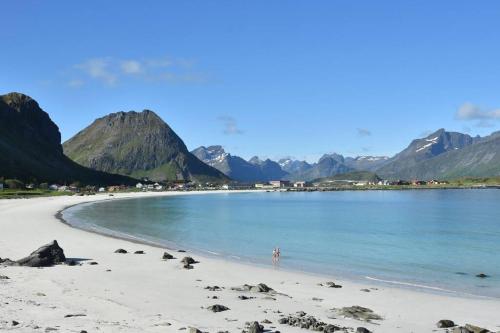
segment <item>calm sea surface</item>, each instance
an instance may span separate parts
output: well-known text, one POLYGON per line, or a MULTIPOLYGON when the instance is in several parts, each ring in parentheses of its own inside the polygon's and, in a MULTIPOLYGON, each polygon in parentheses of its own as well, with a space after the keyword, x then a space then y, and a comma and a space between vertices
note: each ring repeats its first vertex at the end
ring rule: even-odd
POLYGON ((361 191, 294 193, 288 192, 212 194, 118 200, 75 206, 65 211, 64 218, 71 224, 80 228, 140 238, 167 246, 174 246, 248 262, 271 265, 271 252, 278 245, 282 250, 281 269, 291 269, 364 280, 382 280, 408 287, 436 290, 442 289, 463 293, 500 298, 500 190, 420 190, 415 191, 361 191), (487 273, 491 278, 481 279, 474 276, 479 273, 487 273))

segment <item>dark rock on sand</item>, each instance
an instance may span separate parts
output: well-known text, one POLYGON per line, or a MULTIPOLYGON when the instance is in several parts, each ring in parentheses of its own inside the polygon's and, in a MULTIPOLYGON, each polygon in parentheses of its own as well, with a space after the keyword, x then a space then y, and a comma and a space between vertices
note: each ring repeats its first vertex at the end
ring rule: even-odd
POLYGON ((139 251, 135 251, 134 254, 145 254, 145 252, 141 250, 137 250, 139 251))
POLYGON ((125 249, 120 249, 122 248, 118 249, 113 253, 125 254, 128 253, 125 249))
POLYGON ((87 315, 85 314, 68 314, 64 316, 65 318, 78 317, 83 317, 87 315))
POLYGON ((20 324, 18 321, 14 320, 12 320, 11 324, 13 325, 11 326, 16 326, 20 324))
POLYGON ((211 291, 218 291, 223 290, 220 287, 216 286, 206 286, 204 289, 211 291))
POLYGON ((174 256, 166 252, 165 251, 162 257, 163 260, 175 259, 174 256))
POLYGON ((181 261, 181 263, 190 265, 192 264, 199 263, 192 258, 192 257, 184 257, 181 261))
POLYGON ((69 266, 77 266, 78 264, 79 263, 75 260, 69 260, 65 263, 69 266))
POLYGON ((231 290, 240 291, 247 291, 265 293, 270 293, 275 291, 264 283, 259 283, 259 284, 255 286, 246 284, 240 287, 232 287, 231 290))
POLYGON ((361 320, 369 322, 372 320, 382 320, 383 318, 379 315, 375 313, 371 309, 359 306, 353 306, 349 307, 345 307, 336 309, 333 309, 336 314, 342 316, 349 318, 352 318, 357 320, 361 320))
POLYGON ((0 275, 0 280, 6 280, 11 279, 9 277, 4 275, 0 275))
POLYGON ((455 323, 451 320, 450 320, 445 319, 438 321, 436 325, 439 328, 450 328, 455 326, 455 323))
POLYGON ((183 267, 185 269, 192 269, 195 267, 189 264, 184 264, 183 267))
POLYGON ((177 252, 181 253, 185 253, 187 251, 183 250, 177 250, 177 252))
POLYGON ((321 331, 327 333, 339 331, 344 331, 345 333, 345 328, 323 322, 319 320, 312 316, 307 316, 306 312, 300 311, 294 315, 290 315, 287 317, 280 318, 278 321, 280 324, 293 326, 314 331, 321 331))
POLYGON ((482 273, 478 274, 477 273, 476 277, 481 278, 486 278, 490 277, 489 275, 482 273))
POLYGON ((213 312, 218 313, 216 312, 221 312, 229 310, 229 308, 223 305, 217 304, 210 306, 207 309, 213 312))
POLYGON ((455 333, 473 333, 467 329, 468 328, 462 327, 456 327, 450 332, 455 333))
POLYGON ((263 333, 265 328, 256 321, 253 321, 248 327, 248 333, 263 333))
POLYGON ((94 261, 87 263, 90 265, 98 265, 98 263, 94 261))
POLYGON ((364 327, 357 327, 356 332, 357 333, 371 333, 371 331, 364 327))
POLYGON ((241 295, 237 297, 241 300, 246 300, 256 298, 254 297, 250 297, 242 295, 241 295))
POLYGON ((21 266, 36 267, 47 267, 52 266, 56 264, 64 263, 66 260, 63 249, 59 245, 55 239, 53 242, 43 246, 33 252, 27 257, 16 261, 16 264, 21 266))
POLYGON ((329 288, 342 288, 342 286, 335 283, 331 281, 329 281, 325 283, 329 288))

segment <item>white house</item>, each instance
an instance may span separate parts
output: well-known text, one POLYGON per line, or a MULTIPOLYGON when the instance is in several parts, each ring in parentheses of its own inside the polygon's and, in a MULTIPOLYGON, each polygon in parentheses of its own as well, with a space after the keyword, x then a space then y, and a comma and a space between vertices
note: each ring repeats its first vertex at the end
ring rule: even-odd
POLYGON ((296 181, 298 182, 294 182, 293 186, 296 188, 303 188, 307 186, 307 185, 305 181, 296 181))
POLYGON ((282 180, 273 180, 268 183, 274 188, 281 188, 288 187, 290 185, 290 181, 282 180))
POLYGON ((143 188, 143 184, 139 182, 139 183, 136 184, 136 188, 141 189, 143 188))
POLYGON ((59 186, 55 184, 53 184, 49 186, 50 191, 51 190, 54 190, 55 191, 59 189, 59 186))
POLYGON ((104 192, 107 190, 103 187, 100 187, 98 190, 98 192, 104 192))

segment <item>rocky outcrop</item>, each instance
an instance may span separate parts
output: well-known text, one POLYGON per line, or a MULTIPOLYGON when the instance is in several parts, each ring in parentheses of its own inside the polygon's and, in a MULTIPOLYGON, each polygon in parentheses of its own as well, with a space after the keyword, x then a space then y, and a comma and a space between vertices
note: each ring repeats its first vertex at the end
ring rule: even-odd
POLYGON ((229 308, 223 305, 217 304, 207 307, 208 310, 216 313, 219 312, 221 312, 229 310, 229 308))
POLYGON ((330 324, 324 322, 319 320, 313 316, 308 316, 305 312, 301 311, 294 315, 290 315, 287 317, 280 318, 278 322, 283 325, 288 325, 314 331, 321 331, 326 333, 337 332, 348 332, 347 328, 344 328, 336 325, 330 324))
POLYGON ((333 311, 336 315, 363 321, 369 322, 373 320, 382 320, 383 318, 372 310, 371 309, 359 306, 355 305, 357 306, 345 307, 341 308, 333 309, 333 311))
POLYGON ((455 326, 455 323, 451 320, 450 320, 445 319, 438 321, 436 325, 439 328, 450 328, 455 326))

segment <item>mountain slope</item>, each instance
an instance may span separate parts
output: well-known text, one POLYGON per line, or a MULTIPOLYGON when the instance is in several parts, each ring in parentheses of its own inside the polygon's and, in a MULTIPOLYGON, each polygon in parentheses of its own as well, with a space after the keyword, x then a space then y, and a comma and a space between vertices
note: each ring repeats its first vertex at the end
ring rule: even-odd
POLYGON ((434 179, 450 179, 462 177, 485 177, 500 176, 500 135, 492 135, 489 137, 483 138, 472 144, 460 149, 454 149, 427 160, 424 160, 410 167, 401 170, 397 173, 400 179, 421 179, 425 180, 434 179))
POLYGON ((347 166, 356 170, 365 171, 373 171, 381 167, 386 164, 390 157, 384 156, 358 156, 354 158, 350 157, 346 157, 344 162, 347 166))
POLYGON ((130 111, 113 113, 98 119, 63 144, 65 154, 79 164, 98 170, 126 175, 138 178, 147 177, 156 181, 190 180, 205 181, 228 181, 227 177, 219 171, 205 164, 189 152, 184 143, 174 131, 158 116, 153 111, 145 110, 141 112, 130 111))
POLYGON ((61 137, 57 125, 53 123, 48 114, 41 109, 36 101, 26 95, 18 93, 10 93, 0 96, 0 177, 15 178, 26 181, 69 183, 79 181, 88 184, 132 184, 136 180, 126 177, 98 172, 83 167, 73 162, 64 155, 60 141, 61 137))
POLYGON ((289 158, 279 159, 278 163, 282 169, 283 170, 291 174, 295 174, 302 173, 312 168, 312 165, 308 163, 305 161, 293 160, 289 158))
MULTIPOLYGON (((408 147, 390 159, 380 168, 375 172, 382 177, 389 179, 407 179, 416 174, 416 169, 424 167, 423 161, 429 160, 447 152, 458 150, 473 144, 479 140, 478 138, 473 138, 469 135, 456 132, 448 132, 443 129, 440 129, 425 138, 413 140, 408 147)), ((431 170, 422 170, 421 173, 426 173, 431 170)))

